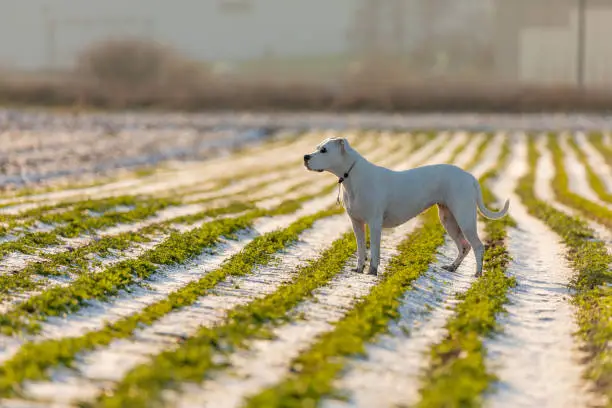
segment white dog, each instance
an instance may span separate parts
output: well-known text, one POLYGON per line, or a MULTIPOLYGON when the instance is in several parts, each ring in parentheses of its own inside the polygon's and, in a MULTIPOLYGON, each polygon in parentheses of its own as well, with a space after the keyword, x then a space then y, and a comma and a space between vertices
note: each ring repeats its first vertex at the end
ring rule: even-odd
POLYGON ((504 208, 498 212, 492 212, 484 206, 480 185, 474 176, 454 165, 442 164, 424 166, 404 171, 394 171, 371 163, 351 147, 345 138, 330 138, 318 145, 316 151, 304 156, 304 165, 308 170, 321 172, 326 171, 331 172, 339 178, 338 183, 343 185, 343 199, 346 210, 351 220, 358 247, 358 261, 357 272, 363 272, 366 259, 365 224, 369 225, 371 258, 369 273, 376 275, 380 259, 380 243, 382 229, 395 227, 408 221, 433 205, 438 205, 440 221, 458 247, 459 254, 452 264, 442 267, 447 270, 455 272, 472 247, 476 260, 476 276, 480 276, 482 272, 484 247, 478 236, 477 229, 477 208, 488 219, 499 219, 507 213, 509 206, 509 199, 505 203, 504 208))

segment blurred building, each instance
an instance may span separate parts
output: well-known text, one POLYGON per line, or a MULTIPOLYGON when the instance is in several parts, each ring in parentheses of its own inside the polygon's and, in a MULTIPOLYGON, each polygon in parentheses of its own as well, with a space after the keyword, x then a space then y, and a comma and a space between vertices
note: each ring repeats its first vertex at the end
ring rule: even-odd
POLYGON ((19 67, 40 68, 52 63, 63 66, 69 65, 78 51, 90 43, 112 36, 134 35, 147 36, 169 44, 196 59, 220 61, 245 60, 267 55, 294 56, 342 53, 348 48, 346 34, 353 17, 354 0, 250 0, 242 4, 235 0, 114 0, 109 1, 49 0, 0 0, 0 60, 19 67), (147 30, 144 23, 120 24, 121 20, 129 17, 133 21, 150 21, 147 30))
POLYGON ((557 84, 576 84, 582 76, 586 85, 594 86, 603 85, 612 85, 612 47, 608 44, 612 34, 612 2, 608 0, 497 0, 495 10, 495 52, 496 70, 498 78, 508 81, 522 81, 557 84))
POLYGON ((109 1, 49 0, 0 0, 0 65, 37 69, 70 67, 77 52, 92 43, 106 38, 130 35, 145 36, 171 45, 192 58, 217 62, 219 72, 231 72, 236 61, 268 60, 272 63, 262 65, 264 71, 283 64, 289 69, 297 68, 318 75, 324 67, 354 65, 357 60, 377 61, 383 55, 400 57, 403 70, 414 76, 443 75, 449 77, 490 78, 500 80, 576 84, 582 68, 586 84, 612 84, 612 50, 607 41, 612 35, 612 0, 270 0, 114 0, 109 1), (579 46, 581 16, 576 5, 585 4, 583 54, 579 46))

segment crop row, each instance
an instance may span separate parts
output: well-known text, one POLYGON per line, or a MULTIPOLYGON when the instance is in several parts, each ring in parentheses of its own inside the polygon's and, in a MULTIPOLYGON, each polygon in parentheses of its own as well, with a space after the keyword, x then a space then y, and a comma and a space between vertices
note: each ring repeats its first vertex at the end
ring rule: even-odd
MULTIPOLYGON (((325 221, 342 216, 343 210, 329 199, 337 184, 314 184, 305 177, 285 184, 283 174, 294 174, 297 161, 267 167, 273 176, 236 189, 236 183, 257 178, 253 172, 230 177, 203 189, 187 189, 181 194, 144 198, 130 195, 54 204, 5 217, 6 232, 31 225, 37 216, 56 227, 50 232, 27 232, 16 240, 0 244, 0 255, 18 251, 43 256, 15 273, 0 275, 0 301, 16 293, 39 290, 0 314, 0 332, 19 346, 0 362, 0 397, 27 397, 26 384, 32 381, 53 381, 53 371, 61 367, 74 367, 82 355, 111 347, 116 341, 133 339, 141 331, 214 295, 217 287, 254 274, 282 259, 285 252, 299 243, 301 237, 325 221), (164 271, 184 265, 209 253, 224 261, 133 311, 78 334, 44 338, 48 319, 71 319, 95 302, 109 302, 139 286, 144 288, 164 271), (61 246, 64 239, 94 232, 118 223, 134 224, 166 209, 191 203, 205 204, 198 211, 152 223, 133 230, 101 237, 75 249, 45 254, 37 251, 50 245, 61 246), (94 259, 145 244, 146 250, 107 265, 94 259), (47 286, 44 277, 68 279, 66 284, 47 286), (237 242, 235 251, 224 255, 222 242, 237 242), (258 235, 256 228, 263 220, 275 226, 258 235), (251 189, 262 190, 277 184, 284 188, 253 195, 251 189), (194 201, 188 198, 210 193, 212 197, 194 201), (89 210, 102 214, 82 217, 89 210), (115 210, 121 206, 129 207, 128 211, 115 210)), ((111 407, 145 407, 169 404, 169 390, 181 391, 183 384, 198 384, 228 370, 229 356, 249 348, 254 341, 272 338, 276 329, 299 322, 299 307, 345 272, 356 252, 354 236, 347 226, 319 255, 301 261, 283 280, 231 307, 213 324, 205 324, 130 367, 117 383, 107 384, 88 405, 111 407)), ((446 240, 434 207, 420 216, 411 231, 394 245, 397 250, 382 273, 352 305, 292 358, 283 377, 248 396, 243 403, 250 407, 272 407, 315 406, 326 398, 343 398, 336 384, 354 357, 366 354, 367 346, 389 330, 391 322, 401 318, 401 300, 412 293, 416 281, 432 269, 436 255, 446 240)), ((509 233, 520 227, 511 215, 500 221, 481 219, 484 224, 486 250, 483 276, 473 280, 466 292, 457 294, 450 318, 445 323, 443 337, 427 346, 427 369, 420 374, 419 407, 480 406, 499 378, 489 363, 486 341, 503 330, 500 320, 516 282, 506 271, 512 259, 506 243, 509 233)), ((563 240, 574 275, 572 286, 580 333, 588 352, 588 376, 600 394, 612 397, 612 278, 608 248, 584 222, 541 200, 534 189, 539 156, 533 136, 527 137, 528 166, 515 191, 531 215, 541 220, 563 240)), ((490 159, 491 167, 483 169, 479 179, 486 205, 491 209, 499 200, 489 186, 506 180, 503 175, 513 164, 511 137, 503 136, 498 157, 491 159, 486 156, 496 138, 491 134, 470 135, 425 133, 418 137, 396 134, 381 146, 371 142, 372 160, 393 167, 408 162, 413 166, 444 158, 470 170, 490 159)), ((565 152, 556 134, 544 135, 556 170, 551 184, 557 201, 600 224, 612 228, 612 211, 571 190, 565 152)), ((609 202, 612 196, 581 145, 570 136, 568 145, 586 171, 588 185, 602 202, 609 202)), ((604 142, 595 134, 585 138, 595 148, 604 142)), ((365 140, 352 142, 365 147, 365 140)))

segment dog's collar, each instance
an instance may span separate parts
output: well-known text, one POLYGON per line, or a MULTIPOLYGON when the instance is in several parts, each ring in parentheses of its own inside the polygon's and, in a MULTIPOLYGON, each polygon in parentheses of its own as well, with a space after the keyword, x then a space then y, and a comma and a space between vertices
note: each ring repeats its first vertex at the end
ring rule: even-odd
POLYGON ((338 190, 337 203, 340 204, 340 184, 342 184, 349 176, 350 171, 352 170, 356 163, 356 160, 350 167, 347 172, 344 173, 342 177, 339 177, 338 182, 338 190))
POLYGON ((350 171, 352 170, 356 163, 356 160, 350 167, 347 172, 344 173, 342 177, 339 177, 338 182, 338 184, 341 184, 344 180, 348 178, 349 176, 350 171))

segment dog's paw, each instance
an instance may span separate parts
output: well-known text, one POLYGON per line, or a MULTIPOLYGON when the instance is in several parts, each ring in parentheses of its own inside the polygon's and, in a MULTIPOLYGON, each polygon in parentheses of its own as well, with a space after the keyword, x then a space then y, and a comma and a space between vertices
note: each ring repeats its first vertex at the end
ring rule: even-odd
POLYGON ((443 269, 450 272, 455 272, 457 268, 453 265, 452 264, 450 265, 445 265, 441 267, 443 269))
POLYGON ((369 275, 377 275, 377 268, 372 266, 370 266, 368 272, 369 275))

